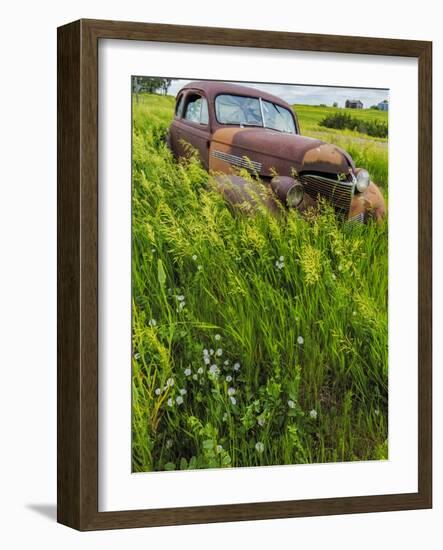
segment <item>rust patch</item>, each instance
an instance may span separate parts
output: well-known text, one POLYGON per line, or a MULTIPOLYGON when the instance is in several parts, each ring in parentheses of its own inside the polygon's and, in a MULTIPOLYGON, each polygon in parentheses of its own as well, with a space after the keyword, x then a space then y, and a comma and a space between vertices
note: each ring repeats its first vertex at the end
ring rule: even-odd
POLYGON ((343 153, 340 149, 333 145, 329 144, 322 144, 307 151, 303 158, 303 170, 326 171, 326 172, 337 173, 339 172, 348 173, 349 169, 349 166, 343 153))
POLYGON ((384 198, 379 188, 372 180, 365 192, 355 195, 351 204, 349 218, 352 218, 362 213, 366 216, 373 217, 378 222, 380 222, 386 214, 386 206, 384 198))

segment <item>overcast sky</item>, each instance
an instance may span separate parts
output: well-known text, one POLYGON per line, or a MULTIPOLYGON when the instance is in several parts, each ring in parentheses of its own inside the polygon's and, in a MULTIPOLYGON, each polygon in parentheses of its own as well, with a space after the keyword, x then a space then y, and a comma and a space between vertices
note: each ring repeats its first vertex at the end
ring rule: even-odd
MULTIPOLYGON (((375 105, 384 100, 389 100, 389 91, 381 89, 352 88, 320 86, 275 84, 251 83, 245 82, 241 84, 260 89, 268 92, 281 98, 290 104, 296 104, 294 103, 313 105, 324 104, 331 105, 336 101, 340 107, 344 107, 346 99, 358 99, 362 101, 365 108, 375 105)), ((173 79, 168 92, 169 95, 176 95, 180 88, 191 80, 177 79, 173 79)))

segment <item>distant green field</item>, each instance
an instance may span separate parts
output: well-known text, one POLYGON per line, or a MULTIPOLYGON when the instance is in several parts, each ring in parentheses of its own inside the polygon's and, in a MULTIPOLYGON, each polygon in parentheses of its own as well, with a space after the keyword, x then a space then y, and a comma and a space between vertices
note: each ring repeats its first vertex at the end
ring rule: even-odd
MULTIPOLYGON (((266 212, 251 216, 233 216, 220 194, 208 186, 209 177, 196 156, 178 163, 165 144, 165 134, 173 116, 174 98, 143 94, 133 105, 132 200, 132 469, 142 471, 374 460, 388 458, 388 223, 342 224, 329 208, 307 221, 292 209, 279 221, 266 212)), ((344 145, 361 166, 367 166, 387 191, 387 143, 318 128, 318 123, 326 111, 300 105, 297 109, 304 134, 318 137, 323 134, 328 141, 344 145)))
MULTIPOLYGON (((376 120, 384 122, 388 122, 388 112, 380 111, 372 109, 348 109, 329 107, 295 104, 293 107, 299 119, 301 127, 302 133, 308 133, 319 129, 319 122, 327 116, 339 112, 345 112, 356 118, 366 121, 376 120)), ((354 132, 350 132, 349 135, 354 136, 358 136, 360 135, 354 132)))

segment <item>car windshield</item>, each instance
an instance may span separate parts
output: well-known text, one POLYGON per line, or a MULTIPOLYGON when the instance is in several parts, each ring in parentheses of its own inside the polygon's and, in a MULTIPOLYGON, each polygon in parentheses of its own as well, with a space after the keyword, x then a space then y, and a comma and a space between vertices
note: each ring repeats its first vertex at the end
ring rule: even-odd
POLYGON ((279 105, 268 101, 262 100, 260 106, 260 99, 251 97, 223 94, 217 96, 215 102, 216 116, 219 123, 246 126, 254 126, 270 128, 281 132, 296 133, 296 131, 293 117, 289 110, 279 105))
POLYGON ((295 126, 293 117, 289 110, 281 106, 271 102, 264 100, 262 102, 264 118, 265 118, 265 126, 286 133, 295 133, 295 126))

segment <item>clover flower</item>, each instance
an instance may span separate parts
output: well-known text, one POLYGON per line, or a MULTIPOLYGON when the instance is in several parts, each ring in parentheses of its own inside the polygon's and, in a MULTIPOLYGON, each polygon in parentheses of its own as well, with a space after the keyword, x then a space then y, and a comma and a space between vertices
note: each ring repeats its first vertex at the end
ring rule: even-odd
POLYGON ((183 388, 179 390, 179 392, 182 396, 187 394, 187 390, 184 388, 183 388))
POLYGON ((312 419, 316 419, 318 415, 317 411, 314 409, 313 409, 309 412, 309 415, 312 419))
POLYGON ((152 318, 153 319, 150 319, 148 323, 150 327, 155 327, 157 324, 156 320, 152 318))
POLYGON ((290 409, 294 409, 295 407, 295 402, 292 400, 288 400, 288 403, 287 401, 288 406, 290 409))
POLYGON ((167 402, 168 406, 172 407, 173 405, 173 399, 171 398, 169 398, 167 402))
POLYGON ((235 388, 231 387, 229 388, 228 389, 228 395, 231 396, 235 395, 236 391, 235 388))
POLYGON ((237 362, 233 365, 233 369, 236 371, 238 371, 240 368, 240 364, 241 363, 237 362))
POLYGON ((183 302, 185 299, 184 295, 177 295, 176 298, 179 302, 183 302))
POLYGON ((180 395, 176 397, 176 403, 179 405, 183 404, 183 400, 184 401, 182 396, 180 395))
POLYGON ((298 344, 301 345, 304 343, 304 338, 302 336, 298 336, 297 341, 298 344))
POLYGON ((232 405, 236 405, 237 401, 235 397, 234 396, 230 396, 230 400, 232 404, 232 405))
POLYGON ((194 373, 192 376, 193 380, 197 380, 198 379, 198 375, 194 373))
POLYGON ((215 353, 216 356, 220 357, 223 353, 223 352, 222 348, 218 348, 215 353))
POLYGON ((197 373, 201 375, 202 373, 203 375, 204 369, 201 367, 199 367, 197 371, 197 373))
POLYGON ((257 421, 260 427, 263 427, 265 423, 265 418, 263 416, 259 416, 257 419, 257 421))
POLYGON ((202 265, 198 265, 197 267, 198 271, 201 271, 202 269, 202 265))
POLYGON ((203 351, 203 355, 206 356, 210 355, 209 354, 208 348, 207 350, 206 347, 203 351))
POLYGON ((197 260, 197 256, 198 255, 194 254, 193 253, 192 258, 195 262, 197 260))
POLYGON ((173 443, 172 439, 168 439, 166 442, 166 448, 169 449, 172 447, 173 443))
POLYGON ((227 375, 225 379, 227 381, 225 382, 230 382, 232 381, 232 377, 231 375, 227 375))
POLYGON ((264 452, 264 444, 262 442, 258 442, 255 444, 255 448, 257 452, 261 454, 262 453, 264 452))
POLYGON ((207 365, 211 364, 209 363, 211 362, 209 357, 207 356, 205 356, 204 359, 204 363, 207 365))
POLYGON ((216 334, 215 336, 215 340, 217 341, 220 341, 221 337, 220 334, 216 334))
POLYGON ((184 372, 185 376, 190 376, 192 373, 191 369, 189 367, 185 369, 184 372))
POLYGON ((228 359, 224 361, 224 365, 227 366, 229 365, 229 360, 228 359))
POLYGON ((211 348, 209 351, 210 356, 214 355, 214 350, 211 348))
POLYGON ((161 394, 162 391, 161 388, 156 388, 155 391, 155 393, 157 396, 161 394))
POLYGON ((171 387, 174 386, 174 382, 175 383, 173 378, 171 377, 172 378, 168 378, 167 382, 166 380, 166 385, 167 387, 171 387))

